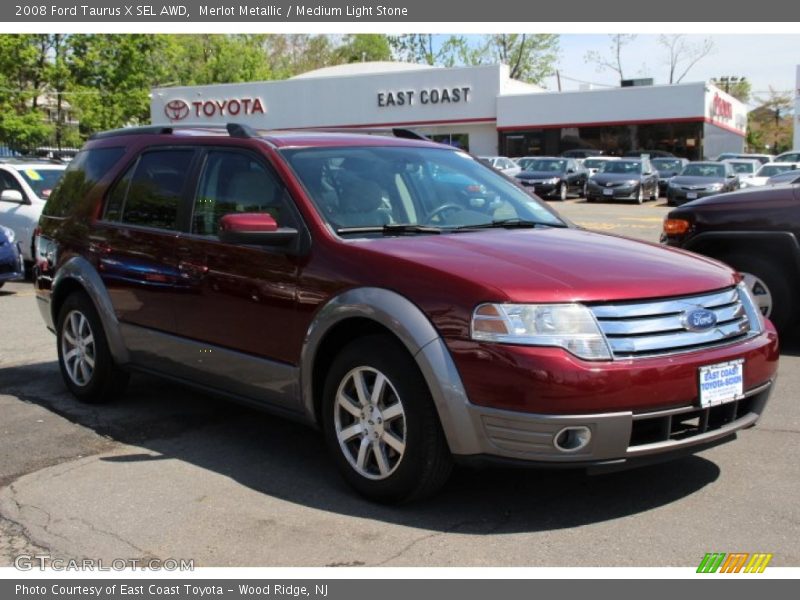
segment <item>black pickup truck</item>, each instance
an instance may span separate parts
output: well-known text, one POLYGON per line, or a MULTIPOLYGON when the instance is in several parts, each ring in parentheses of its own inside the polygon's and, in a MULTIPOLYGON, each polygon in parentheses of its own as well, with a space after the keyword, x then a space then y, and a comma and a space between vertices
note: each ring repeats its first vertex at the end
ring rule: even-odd
POLYGON ((800 183, 786 183, 742 190, 699 199, 683 205, 671 211, 665 220, 660 242, 711 257, 726 263, 742 273, 762 313, 771 320, 779 331, 785 334, 797 321, 800 292, 800 183))

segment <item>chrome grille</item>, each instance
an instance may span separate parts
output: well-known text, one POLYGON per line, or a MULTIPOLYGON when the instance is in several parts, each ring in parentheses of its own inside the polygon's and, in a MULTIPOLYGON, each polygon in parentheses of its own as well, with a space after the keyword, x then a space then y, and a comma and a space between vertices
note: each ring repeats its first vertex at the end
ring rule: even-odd
POLYGON ((681 352, 709 346, 725 344, 747 336, 751 329, 750 317, 735 287, 723 291, 694 296, 656 300, 644 302, 618 303, 590 306, 615 358, 625 358, 681 352), (702 331, 689 331, 684 324, 685 312, 704 307, 716 315, 716 323, 712 328, 702 331))

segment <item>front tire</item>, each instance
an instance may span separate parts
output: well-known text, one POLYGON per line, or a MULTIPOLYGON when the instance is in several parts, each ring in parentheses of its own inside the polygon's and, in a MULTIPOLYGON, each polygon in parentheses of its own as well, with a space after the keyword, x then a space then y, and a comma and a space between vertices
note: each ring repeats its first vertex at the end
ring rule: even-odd
POLYGON ((566 182, 562 182, 559 187, 559 189, 558 196, 559 200, 563 202, 567 200, 568 194, 568 190, 566 182))
POLYGON ((59 365, 64 381, 71 393, 83 402, 96 404, 110 402, 123 393, 129 379, 129 374, 118 367, 114 362, 110 352, 101 320, 90 298, 84 292, 75 292, 68 296, 61 307, 57 322, 57 344, 59 365))
POLYGON ((745 282, 754 298, 759 309, 765 317, 769 318, 780 333, 788 332, 796 320, 797 300, 796 283, 795 279, 776 267, 770 262, 758 256, 731 254, 718 257, 722 261, 728 264, 742 274, 745 282))
POLYGON ((331 365, 324 387, 322 420, 326 443, 342 475, 359 493, 372 500, 387 503, 407 502, 431 495, 445 483, 452 468, 452 460, 430 392, 412 357, 393 337, 386 335, 373 335, 353 341, 344 348, 331 365))
POLYGON ((644 199, 644 192, 643 185, 639 185, 636 195, 635 201, 636 203, 641 205, 643 203, 644 199))

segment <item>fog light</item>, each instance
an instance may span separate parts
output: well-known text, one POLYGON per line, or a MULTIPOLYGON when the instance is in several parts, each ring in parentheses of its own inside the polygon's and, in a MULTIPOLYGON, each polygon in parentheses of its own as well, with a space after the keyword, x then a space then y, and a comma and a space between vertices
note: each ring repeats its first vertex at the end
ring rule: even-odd
POLYGON ((566 427, 562 429, 554 436, 553 441, 555 448, 563 452, 576 452, 586 447, 589 443, 591 439, 591 431, 588 427, 582 426, 577 426, 573 427, 566 427))

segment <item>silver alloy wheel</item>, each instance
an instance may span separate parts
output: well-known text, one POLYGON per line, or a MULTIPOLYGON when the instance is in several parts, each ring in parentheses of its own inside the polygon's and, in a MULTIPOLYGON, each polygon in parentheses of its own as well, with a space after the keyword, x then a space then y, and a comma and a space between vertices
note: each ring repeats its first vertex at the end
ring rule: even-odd
POLYGON ((66 316, 63 327, 61 343, 62 357, 67 374, 73 383, 82 387, 88 385, 91 380, 94 371, 96 358, 96 349, 94 337, 89 321, 84 314, 77 310, 72 310, 66 316))
POLYGON ((640 185, 637 193, 636 200, 638 204, 642 204, 644 200, 644 192, 643 185, 640 185))
POLYGON ((773 300, 771 292, 765 282, 754 274, 745 272, 741 272, 744 281, 751 293, 758 308, 765 317, 769 318, 771 314, 773 306, 773 300))
POLYGON ((559 196, 561 201, 565 201, 566 200, 568 195, 567 184, 562 182, 560 185, 559 190, 559 196))
POLYGON ((381 480, 390 476, 401 463, 406 447, 406 422, 404 409, 400 397, 392 384, 383 373, 371 367, 355 367, 344 376, 337 390, 334 407, 334 421, 335 431, 341 450, 351 466, 359 475, 372 480, 381 480))

